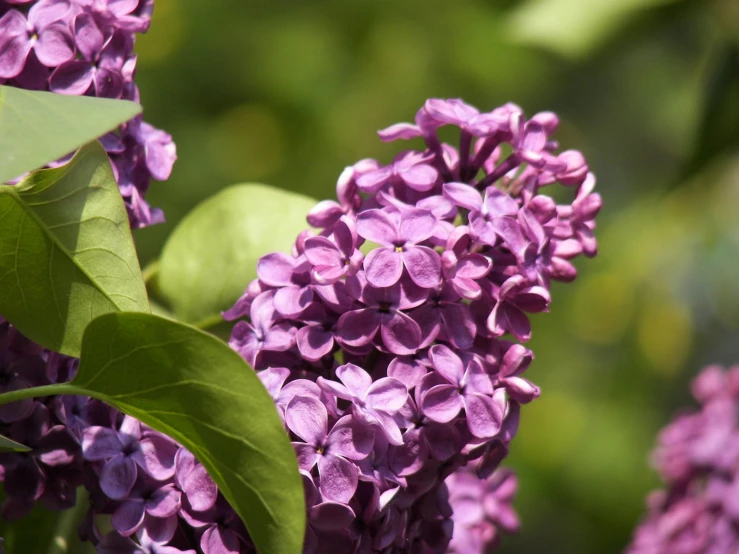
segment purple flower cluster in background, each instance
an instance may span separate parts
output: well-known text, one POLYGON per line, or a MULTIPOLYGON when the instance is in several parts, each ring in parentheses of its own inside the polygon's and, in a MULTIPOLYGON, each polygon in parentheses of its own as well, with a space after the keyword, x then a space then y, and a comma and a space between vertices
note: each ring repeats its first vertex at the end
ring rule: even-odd
MULTIPOLYGON (((0 0, 0 83, 27 89, 44 90, 71 95, 83 95, 139 101, 139 93, 134 81, 136 57, 133 53, 135 33, 143 33, 148 29, 153 8, 153 0, 0 0)), ((144 122, 140 115, 100 139, 110 157, 113 169, 128 211, 132 227, 137 228, 164 221, 162 211, 149 207, 144 198, 151 179, 167 180, 176 157, 176 150, 170 135, 144 122)))
POLYGON ((647 499, 648 515, 636 530, 627 554, 723 554, 739 551, 739 365, 725 370, 717 366, 707 366, 693 382, 692 394, 701 405, 700 411, 682 413, 660 433, 657 447, 653 455, 653 462, 667 485, 666 489, 653 492, 647 499))
POLYGON ((415 124, 397 124, 378 133, 383 140, 422 139, 425 149, 404 151, 388 166, 367 158, 344 170, 337 183, 337 200, 321 201, 306 217, 317 232, 308 230, 298 235, 291 254, 271 253, 259 259, 256 279, 225 317, 237 321, 229 343, 253 366, 274 399, 292 439, 305 480, 309 514, 306 552, 444 553, 451 544, 454 551, 475 554, 495 544, 500 531, 515 531, 519 523, 508 505, 516 485, 512 474, 493 473, 506 454, 518 426, 520 406, 538 397, 540 389, 522 376, 534 357, 522 344, 532 336, 528 314, 549 310, 551 280, 570 282, 577 276, 572 258, 597 254, 593 232, 601 201, 583 156, 577 151, 558 152, 552 137, 559 121, 553 113, 540 113, 527 120, 519 107, 510 103, 485 114, 459 100, 431 99, 418 111, 415 124), (570 204, 559 204, 541 190, 556 183, 573 189, 570 204), (459 147, 442 143, 436 131, 443 126, 459 127, 459 147), (460 506, 460 514, 453 516, 450 504, 460 506))

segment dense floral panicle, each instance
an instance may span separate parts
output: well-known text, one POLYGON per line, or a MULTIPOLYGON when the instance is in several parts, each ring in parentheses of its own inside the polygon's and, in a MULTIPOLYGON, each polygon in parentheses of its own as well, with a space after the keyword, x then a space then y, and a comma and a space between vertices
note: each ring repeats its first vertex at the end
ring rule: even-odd
POLYGON ((367 158, 343 170, 336 185, 337 199, 320 202, 306 216, 312 228, 298 235, 291 253, 269 253, 258 261, 257 280, 250 283, 241 299, 223 316, 236 322, 230 343, 255 369, 276 403, 293 441, 306 484, 309 520, 305 552, 445 552, 451 541, 455 552, 474 552, 495 544, 500 530, 513 531, 519 525, 509 505, 516 484, 512 474, 495 472, 518 428, 520 406, 539 397, 539 388, 522 376, 534 354, 521 344, 532 336, 528 314, 549 310, 551 280, 570 281, 577 275, 571 259, 597 253, 593 232, 601 201, 583 156, 574 150, 558 153, 551 137, 559 122, 555 115, 545 111, 527 120, 519 107, 511 103, 485 114, 459 100, 430 99, 418 113, 415 124, 398 124, 380 132, 382 140, 421 139, 426 147, 401 152, 388 166, 367 158), (459 147, 441 143, 435 131, 446 124, 460 127, 459 147), (544 192, 557 183, 573 189, 571 204, 559 204, 544 192), (455 518, 448 501, 467 507, 473 498, 486 508, 455 518), (446 477, 459 489, 447 500, 446 477))
MULTIPOLYGON (((154 0, 36 0, 20 1, 0 0, 0 83, 27 89, 45 90, 70 95, 83 95, 139 101, 139 93, 134 81, 136 58, 133 52, 135 34, 148 31, 154 0)), ((167 180, 176 157, 176 149, 170 135, 146 123, 138 116, 102 138, 101 142, 107 151, 133 227, 140 227, 163 221, 162 211, 149 207, 144 198, 151 179, 167 180)))
POLYGON ((719 554, 739 551, 739 365, 725 370, 716 365, 706 367, 693 382, 692 393, 701 406, 701 410, 682 413, 660 432, 658 443, 653 455, 653 462, 666 483, 666 488, 650 494, 647 500, 648 513, 645 519, 635 531, 632 543, 626 551, 630 554, 658 554, 672 552, 683 554, 719 554))

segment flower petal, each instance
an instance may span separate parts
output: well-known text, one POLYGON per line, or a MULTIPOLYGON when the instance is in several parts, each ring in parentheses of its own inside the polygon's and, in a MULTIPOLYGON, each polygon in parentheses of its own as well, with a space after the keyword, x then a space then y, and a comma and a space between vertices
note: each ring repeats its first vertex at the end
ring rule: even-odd
POLYGON ((306 359, 310 361, 317 361, 331 352, 334 346, 333 333, 324 329, 320 326, 313 325, 300 328, 296 335, 296 342, 301 355, 306 359))
POLYGON ((316 266, 320 265, 327 266, 339 266, 342 262, 341 257, 341 253, 335 244, 325 237, 321 236, 307 238, 305 242, 304 251, 306 257, 310 263, 316 266))
POLYGON ((114 512, 111 519, 112 526, 123 536, 130 536, 143 524, 145 515, 144 502, 142 499, 128 499, 119 505, 114 512))
POLYGON ((434 368, 446 379, 452 384, 457 385, 461 383, 465 370, 461 360, 450 348, 444 345, 435 345, 429 351, 429 357, 434 368))
POLYGON ((43 30, 38 36, 38 40, 34 46, 35 52, 40 62, 47 67, 54 68, 74 58, 75 53, 73 39, 66 26, 60 23, 52 25, 43 30))
POLYGON ((136 479, 137 474, 136 465, 132 459, 120 453, 109 460, 103 467, 100 473, 100 486, 104 493, 110 498, 116 500, 126 498, 130 492, 136 479))
POLYGON ((51 75, 49 79, 49 88, 53 92, 70 95, 82 95, 89 89, 95 76, 95 69, 89 62, 82 60, 71 60, 57 67, 51 75))
POLYGON ((357 398, 364 399, 367 395, 369 390, 373 384, 372 379, 368 373, 363 369, 353 364, 349 363, 338 367, 335 372, 337 376, 342 382, 350 393, 357 398))
POLYGON ((381 318, 377 310, 370 308, 347 312, 341 316, 337 324, 338 330, 338 338, 343 342, 351 346, 362 346, 371 342, 380 328, 381 318))
POLYGON ((421 408, 425 416, 440 423, 447 423, 455 418, 463 407, 463 403, 458 388, 454 385, 437 385, 428 390, 422 399, 421 408))
POLYGON ((365 239, 384 246, 391 247, 399 240, 397 227, 394 220, 385 211, 378 209, 370 209, 361 213, 357 216, 356 227, 357 233, 365 239))
POLYGON ((364 260, 364 266, 367 281, 374 287, 382 288, 389 287, 397 283, 400 279, 402 275, 403 265, 403 256, 405 252, 402 253, 390 248, 377 248, 369 253, 364 260))
POLYGON ((443 186, 443 196, 451 201, 456 205, 471 211, 481 211, 483 203, 481 194, 475 188, 463 183, 445 183, 443 186))
POLYGON ((175 489, 174 485, 170 484, 160 488, 155 491, 146 502, 146 511, 151 515, 157 518, 166 518, 175 514, 180 510, 181 504, 181 491, 175 489))
POLYGON ((430 210, 416 208, 405 211, 401 216, 400 229, 399 238, 410 243, 417 244, 429 238, 433 233, 437 223, 437 219, 430 210))
MULTIPOLYGON (((31 44, 25 35, 7 36, 0 37, 0 78, 8 79, 18 76, 23 70, 31 48, 31 44)), ((10 11, 5 17, 18 12, 10 11)))
POLYGON ((358 469, 353 463, 340 457, 332 455, 325 455, 320 458, 318 462, 318 469, 320 477, 319 489, 323 497, 328 500, 346 504, 350 501, 356 490, 358 482, 358 469))
POLYGON ((168 479, 174 475, 175 471, 175 456, 179 447, 172 440, 165 436, 153 431, 139 442, 139 449, 130 456, 149 476, 159 481, 168 479))
POLYGON ((374 432, 372 427, 362 422, 351 416, 345 416, 338 420, 330 432, 326 441, 327 447, 326 452, 335 455, 339 455, 354 460, 360 460, 366 458, 374 444, 374 432))
POLYGON ((98 461, 105 460, 121 453, 123 446, 119 434, 116 430, 104 427, 94 426, 84 429, 82 437, 82 449, 84 459, 91 461, 98 461))
POLYGON ((257 266, 257 274, 260 280, 270 286, 279 287, 293 284, 291 280, 295 264, 294 258, 286 254, 278 252, 274 252, 266 255, 259 259, 257 266))
POLYGON ((482 438, 488 438, 497 434, 500 430, 503 418, 503 413, 498 405, 488 396, 476 393, 468 393, 464 395, 464 404, 467 422, 470 431, 475 437, 482 438))
POLYGON ((287 404, 285 421, 290 430, 292 431, 307 443, 314 446, 322 446, 327 434, 327 419, 328 415, 325 406, 318 400, 312 397, 302 396, 296 396, 287 404))
POLYGON ((405 249, 402 253, 402 259, 405 266, 412 281, 420 287, 428 289, 436 288, 439 284, 441 275, 441 261, 438 253, 430 248, 423 246, 412 246, 405 249))
POLYGON ((404 168, 397 173, 403 181, 412 189, 423 192, 431 190, 434 186, 438 177, 438 173, 436 169, 429 165, 425 164, 418 164, 408 168, 404 168))
POLYGON ((355 515, 350 507, 336 502, 327 501, 315 505, 309 509, 308 516, 310 525, 318 530, 327 531, 337 531, 348 528, 354 521, 355 515))
POLYGON ((388 366, 387 371, 388 376, 397 379, 409 389, 415 387, 423 376, 428 372, 427 368, 417 360, 407 357, 397 357, 392 360, 388 366))
POLYGON ((388 318, 383 318, 381 326, 381 335, 383 343, 388 350, 397 355, 407 355, 414 354, 420 346, 421 338, 421 333, 420 328, 416 322, 407 315, 401 312, 395 312, 388 318))
POLYGON ((296 318, 308 307, 313 300, 313 290, 309 287, 286 286, 277 290, 274 299, 274 307, 279 314, 286 318, 296 318))
POLYGON ((365 390, 368 405, 375 409, 382 410, 390 414, 397 412, 405 404, 407 396, 407 389, 405 385, 397 379, 390 377, 386 377, 377 380, 373 383, 365 390))

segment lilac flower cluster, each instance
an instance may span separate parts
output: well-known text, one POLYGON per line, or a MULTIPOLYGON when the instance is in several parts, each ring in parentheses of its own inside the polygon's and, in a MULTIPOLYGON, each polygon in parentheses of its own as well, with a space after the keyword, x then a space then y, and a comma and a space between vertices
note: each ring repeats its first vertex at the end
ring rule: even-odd
MULTIPOLYGON (((71 95, 83 95, 139 101, 139 93, 134 81, 136 57, 133 53, 135 33, 143 33, 148 29, 153 8, 153 0, 0 0, 0 83, 27 89, 44 90, 71 95)), ((102 138, 102 143, 109 155, 116 178, 127 208, 132 226, 136 228, 163 221, 162 211, 149 207, 144 198, 151 179, 166 180, 169 176, 177 153, 170 135, 146 123, 138 116, 102 138)))
MULTIPOLYGON (((225 317, 237 321, 229 343, 253 366, 274 399, 292 439, 306 484, 309 514, 306 552, 445 552, 452 537, 452 521, 444 493, 444 479, 470 462, 479 476, 487 479, 505 456, 518 425, 520 406, 538 397, 540 389, 522 376, 534 357, 522 344, 532 335, 528 314, 549 310, 551 280, 570 282, 577 276, 572 258, 596 255, 595 218, 602 204, 583 156, 575 151, 556 152, 557 144, 551 137, 559 122, 553 113, 540 113, 527 120, 518 106, 509 104, 484 114, 459 100, 430 99, 417 114, 415 124, 398 124, 379 132, 383 141, 422 138, 426 149, 404 151, 387 167, 367 158, 344 170, 337 183, 337 201, 322 201, 309 212, 307 220, 318 232, 308 230, 298 235, 291 254, 271 253, 259 259, 256 279, 225 317), (560 205, 540 190, 555 183, 574 189, 573 201, 560 205), (447 125, 459 127, 459 148, 441 142, 436 130, 447 125)), ((487 519, 510 531, 517 527, 509 509, 492 508, 490 513, 462 516, 475 528, 454 535, 458 551, 477 552, 497 536, 487 519)), ((489 483, 501 506, 510 499, 511 477, 489 483)), ((453 478, 460 490, 468 488, 469 475, 453 478)), ((480 482, 476 499, 487 494, 480 482)), ((470 493, 459 493, 461 504, 470 493)))
POLYGON ((652 492, 647 500, 648 514, 634 533, 633 541, 626 552, 630 554, 655 554, 667 552, 681 554, 721 554, 739 551, 739 365, 725 370, 718 366, 707 366, 692 383, 692 394, 701 405, 700 411, 682 413, 660 433, 653 459, 654 464, 667 484, 667 489, 652 492))
MULTIPOLYGON (((29 453, 0 453, 0 479, 4 484, 6 498, 0 509, 0 514, 4 519, 12 521, 25 516, 37 502, 47 508, 57 510, 73 507, 75 500, 75 488, 83 483, 83 470, 80 446, 72 430, 67 424, 74 408, 60 398, 47 398, 36 400, 29 399, 0 406, 0 434, 31 448, 29 453)), ((0 393, 36 386, 70 378, 75 364, 65 357, 50 353, 25 338, 0 317, 0 393)))
MULTIPOLYGON (((242 523, 218 493, 215 484, 193 455, 167 437, 99 401, 79 396, 52 396, 20 401, 0 406, 0 434, 32 448, 28 453, 0 453, 0 477, 6 497, 0 509, 0 516, 12 522, 28 514, 37 503, 50 510, 64 510, 75 506, 78 487, 84 486, 89 496, 89 509, 79 531, 82 538, 95 544, 100 554, 216 554, 254 552, 242 523), (99 515, 109 515, 113 530, 102 536, 96 522, 99 515)), ((24 337, 0 317, 0 393, 30 387, 72 380, 78 360, 48 352, 24 337)))

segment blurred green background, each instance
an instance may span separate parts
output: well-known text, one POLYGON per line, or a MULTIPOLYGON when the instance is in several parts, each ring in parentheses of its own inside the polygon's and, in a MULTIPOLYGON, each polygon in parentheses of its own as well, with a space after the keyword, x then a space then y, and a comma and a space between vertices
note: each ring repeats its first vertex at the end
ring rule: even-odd
POLYGON ((584 151, 606 203, 599 220, 600 257, 579 263, 580 277, 572 286, 554 286, 551 313, 535 317, 532 347, 538 357, 527 375, 543 388, 542 398, 523 410, 522 425, 508 462, 520 473, 520 493, 516 503, 523 522, 522 534, 504 539, 500 553, 616 553, 622 551, 643 508, 644 494, 660 483, 647 464, 656 432, 679 406, 690 404, 687 384, 707 362, 739 362, 739 157, 737 151, 739 132, 739 4, 733 0, 615 0, 437 1, 337 0, 333 1, 157 0, 151 31, 138 42, 138 81, 147 120, 173 134, 180 158, 168 183, 154 183, 147 198, 166 212, 168 223, 135 233, 143 264, 155 259, 172 227, 198 202, 233 182, 260 181, 321 199, 333 196, 336 179, 343 167, 368 156, 388 163, 400 146, 380 143, 374 131, 397 121, 410 121, 427 97, 461 97, 485 111, 512 100, 528 111, 553 110, 563 119, 556 137, 564 147, 584 151))

